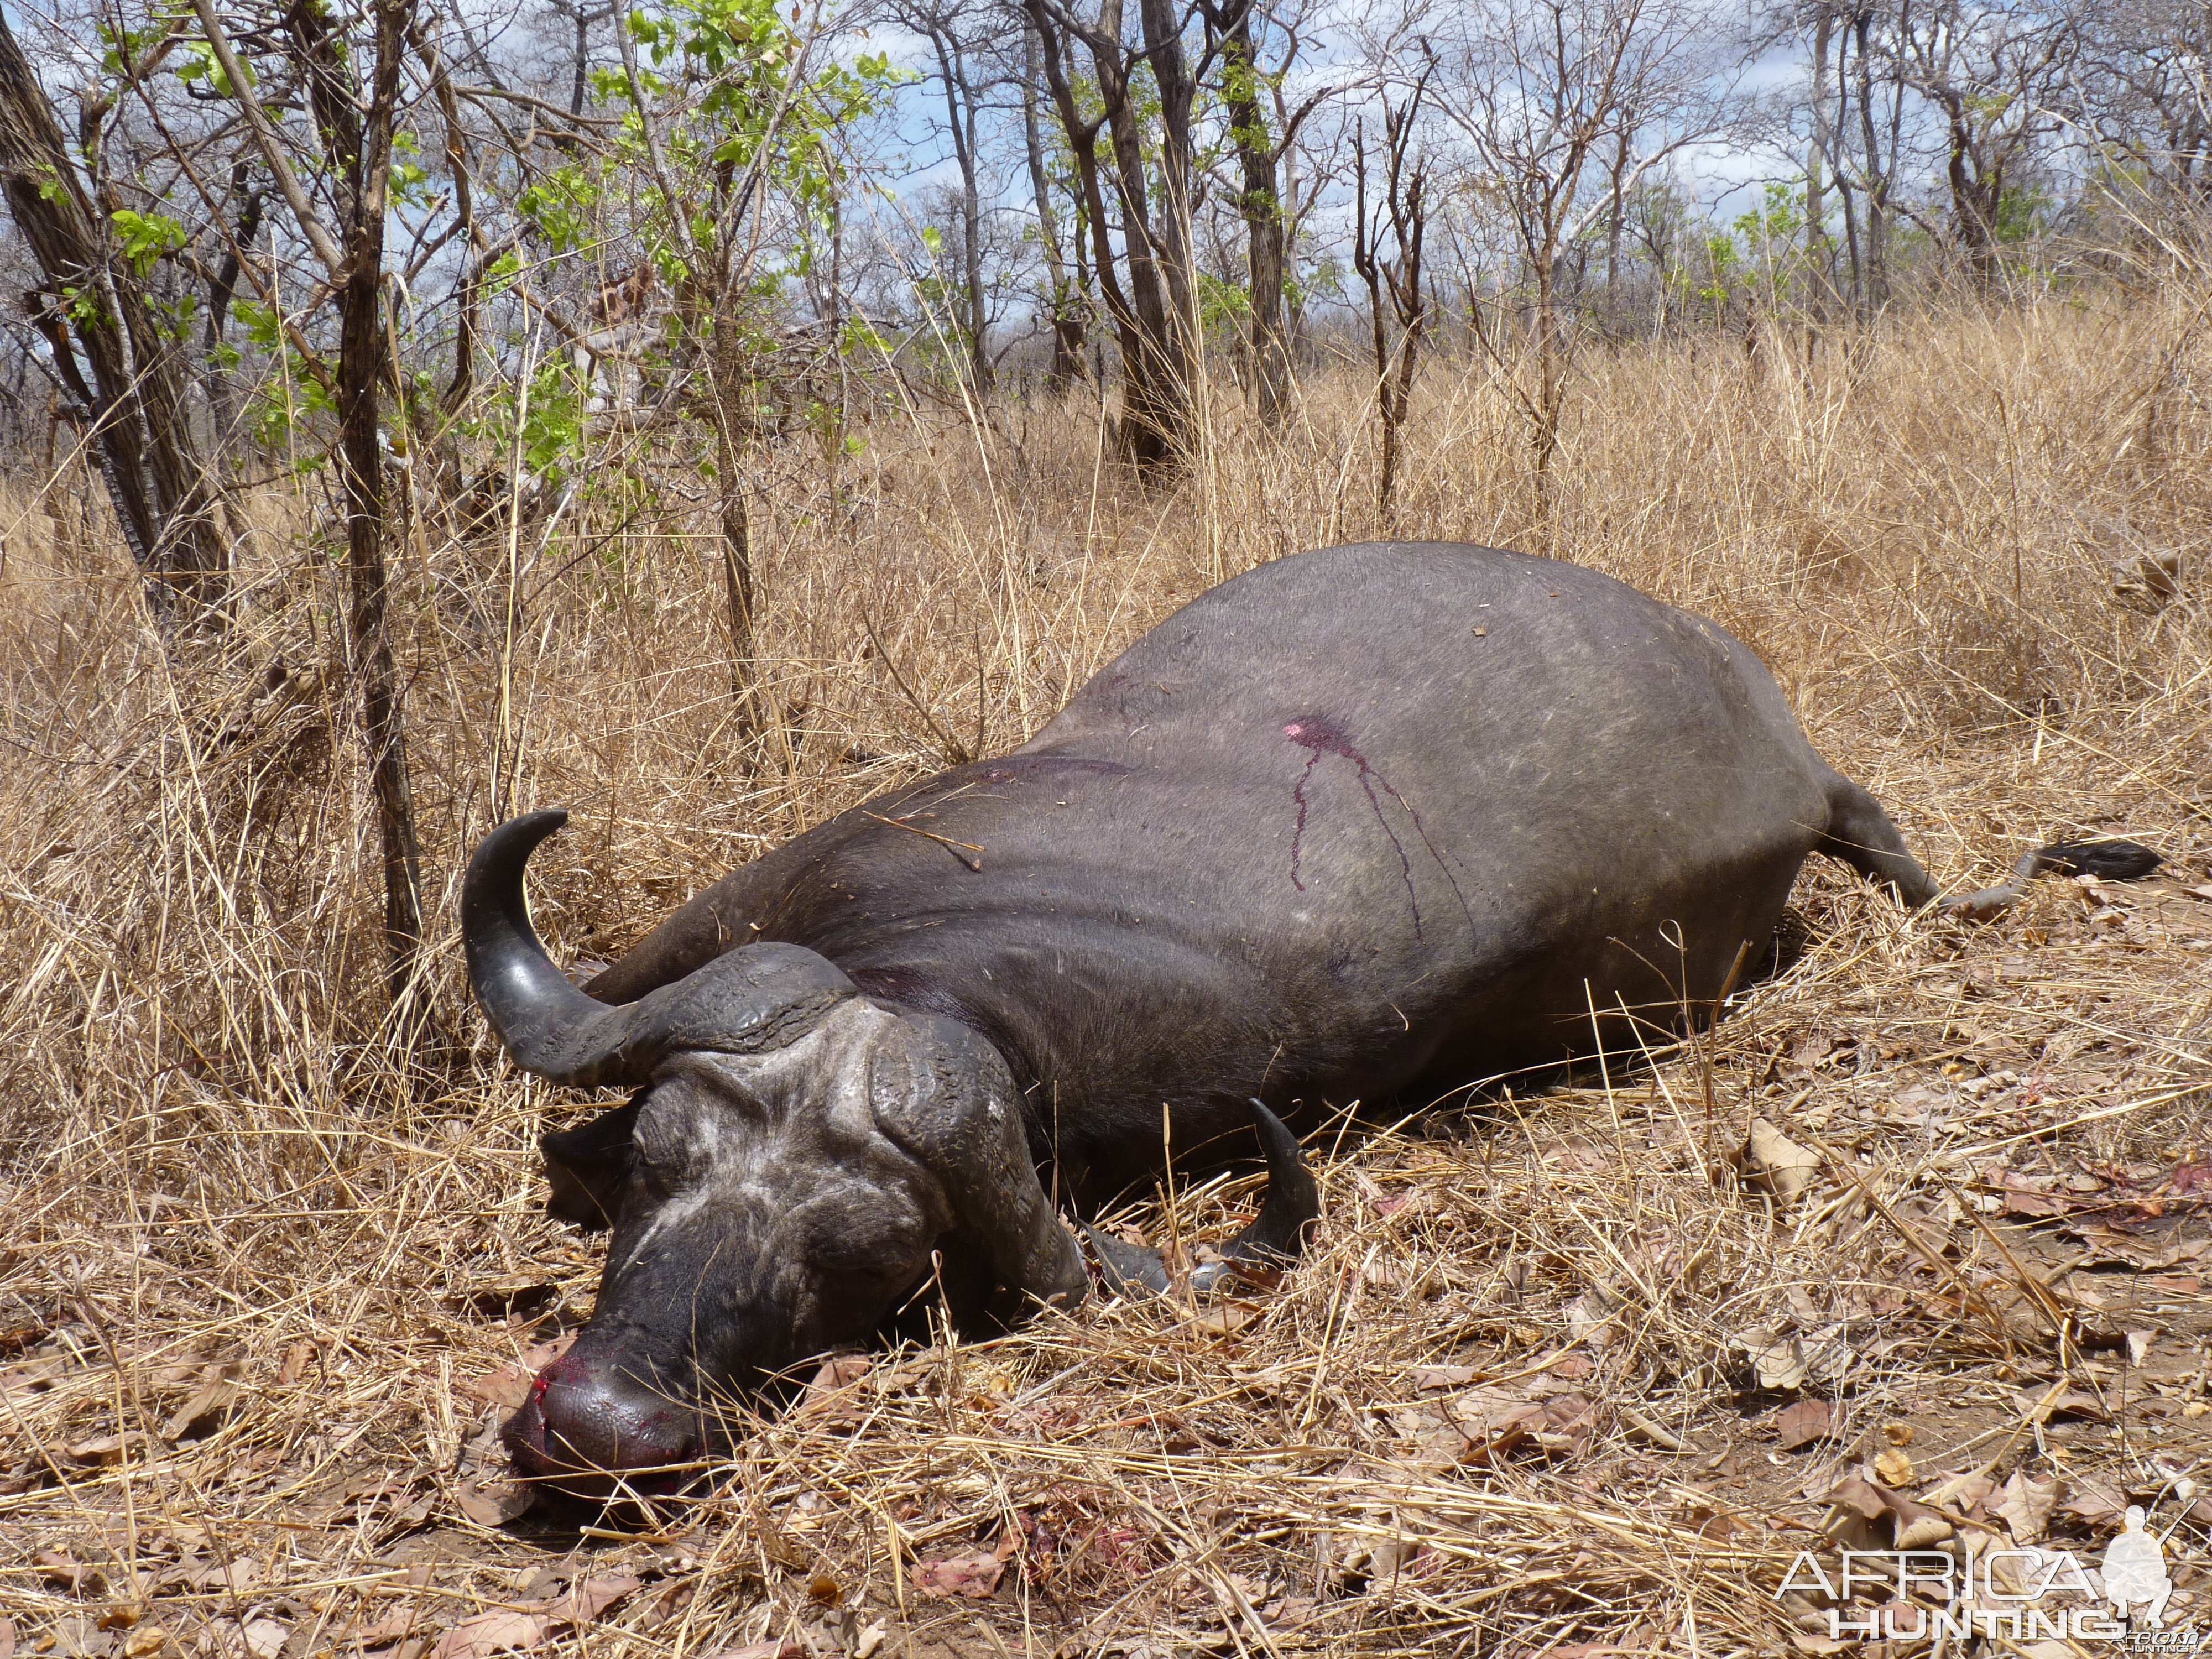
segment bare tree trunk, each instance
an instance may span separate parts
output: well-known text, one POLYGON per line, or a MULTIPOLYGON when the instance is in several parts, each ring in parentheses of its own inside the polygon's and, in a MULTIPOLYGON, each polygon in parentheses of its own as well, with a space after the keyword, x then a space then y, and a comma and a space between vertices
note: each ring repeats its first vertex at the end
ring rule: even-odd
POLYGON ((1565 380, 1564 354, 1558 335, 1556 315, 1556 252, 1549 246, 1538 248, 1534 263, 1536 292, 1534 312, 1539 377, 1538 396, 1532 442, 1539 512, 1547 514, 1550 504, 1550 469, 1558 447, 1560 415, 1564 401, 1565 380))
POLYGON ((945 52, 948 111, 954 133, 956 154, 962 175, 963 276, 967 313, 964 320, 975 386, 979 394, 989 391, 994 376, 988 345, 988 289, 984 270, 981 232, 983 206, 979 176, 976 94, 957 49, 945 52))
POLYGON ((1036 91, 1040 69, 1038 63, 1039 41, 1034 23, 1024 19, 1024 69, 1020 88, 1026 156, 1035 200, 1041 246, 1046 266, 1054 349, 1048 386, 1055 392, 1065 391, 1082 372, 1084 343, 1079 295, 1071 285, 1060 236, 1045 161, 1036 91))
POLYGON ((1102 114, 1085 119, 1062 49, 1062 12, 1053 0, 1023 0, 1044 45, 1042 58, 1054 104, 1074 155, 1093 244, 1093 265, 1122 356, 1123 402, 1121 446, 1141 477, 1152 477, 1170 469, 1189 431, 1194 390, 1188 350, 1189 327, 1176 309, 1189 298, 1189 268, 1177 265, 1177 250, 1188 246, 1189 84, 1176 32, 1180 15, 1164 0, 1148 0, 1147 41, 1163 28, 1159 52, 1148 53, 1163 98, 1164 204, 1155 223, 1148 184, 1154 155, 1131 96, 1128 62, 1121 46, 1122 0, 1101 0, 1097 23, 1075 32, 1090 52, 1102 114), (1115 275, 1117 258, 1106 210, 1096 143, 1102 125, 1109 137, 1115 195, 1121 205, 1126 288, 1115 275))
POLYGON ((1362 125, 1355 125, 1355 268, 1368 287, 1382 441, 1377 492, 1378 513, 1387 529, 1395 525, 1395 495, 1400 443, 1425 321, 1425 293, 1421 266, 1425 222, 1426 166, 1417 160, 1408 166, 1414 115, 1421 96, 1418 87, 1407 105, 1394 112, 1384 100, 1385 142, 1382 211, 1370 221, 1368 206, 1368 159, 1362 125), (1381 228, 1386 218, 1391 231, 1395 257, 1386 260, 1381 256, 1381 228), (1393 320, 1398 334, 1394 346, 1389 336, 1393 320))
POLYGON ((1843 134, 1849 118, 1850 82, 1848 62, 1852 35, 1847 29, 1838 37, 1836 64, 1836 120, 1833 129, 1834 179, 1842 209, 1850 270, 1850 305, 1852 316, 1862 315, 1864 308, 1863 267, 1856 195, 1849 178, 1843 134))
POLYGON ((1630 161, 1633 124, 1624 120, 1619 134, 1615 154, 1609 168, 1609 202, 1607 211, 1607 267, 1605 297, 1606 329, 1609 340, 1619 333, 1618 275, 1620 259, 1625 211, 1623 180, 1630 161))
POLYGON ((1811 323, 1814 328, 1828 316, 1832 289, 1832 253, 1826 227, 1826 161, 1832 129, 1829 115, 1827 82, 1834 19, 1832 12, 1824 4, 1815 17, 1812 79, 1814 128, 1806 168, 1806 219, 1807 252, 1812 285, 1811 323))
POLYGON ((393 126, 410 0, 374 0, 375 55, 366 107, 359 101, 353 64, 319 9, 297 6, 285 20, 338 188, 343 261, 337 273, 341 349, 337 380, 341 471, 348 531, 350 668, 362 690, 364 741, 378 811, 384 882, 388 989, 404 1034, 411 1024, 422 939, 420 853, 411 797, 403 698, 389 635, 380 408, 383 381, 391 371, 383 286, 384 244, 393 126))
POLYGON ((1977 286, 1986 293, 1995 286, 1998 266, 1996 223, 2002 188, 2002 170, 1994 167, 1984 173, 1972 167, 1971 116, 1963 96, 1953 91, 1937 97, 1946 111, 1950 135, 1946 173, 1956 234, 1967 253, 1970 270, 1977 286))
POLYGON ((1861 10, 1853 20, 1858 55, 1857 76, 1865 173, 1866 289, 1864 305, 1869 311, 1880 310, 1887 301, 1887 244, 1888 178, 1884 172, 1881 146, 1874 113, 1870 49, 1871 10, 1861 10))
POLYGON ((221 361, 228 315, 242 268, 242 258, 250 254, 258 237, 268 199, 264 190, 246 188, 248 167, 242 160, 234 168, 234 192, 246 197, 234 235, 210 284, 208 311, 203 337, 204 374, 211 419, 213 452, 218 455, 233 438, 237 413, 228 368, 221 361))
POLYGON ((51 105, 4 19, 0 15, 0 178, 13 218, 38 262, 45 283, 31 301, 33 316, 76 408, 72 412, 88 434, 124 535, 147 581, 148 600, 157 616, 167 616, 173 599, 183 599, 195 618, 215 615, 227 588, 228 549, 217 520, 215 483, 196 448, 184 405, 185 368, 175 341, 156 326, 135 270, 112 254, 51 105), (77 364, 80 350, 93 376, 88 386, 77 364))
MULTIPOLYGON (((1158 267, 1169 324, 1163 332, 1173 372, 1187 380, 1196 366, 1198 313, 1193 226, 1194 149, 1192 121, 1197 88, 1186 61, 1182 33, 1187 14, 1177 0, 1139 0, 1146 58, 1159 100, 1160 142, 1156 157, 1163 191, 1151 238, 1158 245, 1158 267)), ((1184 385, 1184 401, 1195 388, 1184 385)))
POLYGON ((715 310, 709 367, 714 428, 722 566, 731 651, 732 696, 736 741, 744 749, 765 728, 756 681, 756 597, 745 475, 752 425, 749 412, 753 392, 732 287, 725 283, 715 310))
POLYGON ((592 15, 579 3, 574 15, 574 62, 569 106, 571 115, 580 114, 586 100, 588 77, 589 27, 592 15))
POLYGON ((1251 27, 1251 5, 1243 6, 1224 41, 1224 82, 1231 135, 1243 167, 1243 187, 1238 205, 1247 230, 1250 314, 1250 345, 1259 414, 1265 423, 1279 423, 1290 402, 1291 372, 1284 311, 1287 225, 1277 180, 1277 149, 1260 99, 1259 70, 1251 27))

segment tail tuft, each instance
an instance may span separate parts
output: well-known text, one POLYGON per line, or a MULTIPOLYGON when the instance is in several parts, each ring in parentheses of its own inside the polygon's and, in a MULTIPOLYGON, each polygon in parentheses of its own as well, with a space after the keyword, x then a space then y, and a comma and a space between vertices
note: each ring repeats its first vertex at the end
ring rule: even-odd
POLYGON ((2071 877, 2088 875, 2107 881, 2133 881, 2149 876, 2164 862, 2162 855, 2140 844, 2125 840, 2112 839, 2101 841, 2052 844, 2040 849, 2036 856, 2041 870, 2071 877))

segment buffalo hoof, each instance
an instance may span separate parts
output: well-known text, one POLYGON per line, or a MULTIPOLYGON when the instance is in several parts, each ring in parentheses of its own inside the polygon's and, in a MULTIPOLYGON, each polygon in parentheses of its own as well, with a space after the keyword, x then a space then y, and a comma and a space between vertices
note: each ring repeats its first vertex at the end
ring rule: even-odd
POLYGON ((502 1437, 520 1474, 537 1484, 574 1497, 598 1502, 670 1495, 687 1482, 698 1468, 705 1448, 696 1409, 642 1387, 611 1370, 598 1366, 572 1349, 539 1373, 525 1403, 503 1428, 502 1437))
MULTIPOLYGON (((1256 1097, 1249 1101, 1268 1171, 1268 1184, 1261 1212, 1243 1231, 1218 1251, 1216 1260, 1196 1267, 1188 1276, 1188 1289, 1196 1295, 1212 1295, 1242 1267, 1257 1270, 1270 1278, 1294 1264, 1322 1211, 1319 1186, 1305 1164, 1297 1136, 1256 1097)), ((1158 1252, 1105 1235, 1086 1223, 1082 1226, 1110 1292, 1126 1297, 1168 1294, 1171 1278, 1158 1252)))

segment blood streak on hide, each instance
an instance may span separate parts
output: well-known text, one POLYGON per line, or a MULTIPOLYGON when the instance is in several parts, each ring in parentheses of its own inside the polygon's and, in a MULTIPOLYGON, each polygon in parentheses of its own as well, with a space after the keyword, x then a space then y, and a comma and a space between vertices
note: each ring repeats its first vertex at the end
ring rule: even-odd
POLYGON ((1377 785, 1407 814, 1416 833, 1447 880, 1463 913, 1473 919, 1453 873, 1426 833, 1419 813, 1352 743, 1340 726, 1326 714, 1312 714, 1283 725, 1282 733, 1309 753, 1293 792, 1297 810, 1291 859, 1291 877, 1297 890, 1306 890, 1300 872, 1303 837, 1308 817, 1307 785, 1322 754, 1334 754, 1355 763, 1358 780, 1380 825, 1399 858, 1417 939, 1423 938, 1422 921, 1407 853, 1384 813, 1375 791, 1377 785))

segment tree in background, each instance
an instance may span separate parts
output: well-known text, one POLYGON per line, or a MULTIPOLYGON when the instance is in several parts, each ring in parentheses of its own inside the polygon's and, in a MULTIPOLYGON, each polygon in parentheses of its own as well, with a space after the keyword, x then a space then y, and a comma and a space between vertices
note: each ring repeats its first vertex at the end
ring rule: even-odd
POLYGON ((1198 86, 1182 32, 1180 9, 1169 0, 1139 0, 1139 36, 1130 40, 1123 0, 1097 0, 1093 10, 1080 15, 1051 0, 1024 0, 1025 9, 1043 45, 1040 55, 1051 100, 1075 164, 1096 278, 1120 348, 1123 396, 1121 446, 1140 474, 1157 477, 1169 469, 1189 441, 1198 374, 1198 295, 1190 238, 1194 176, 1193 117, 1198 86), (1156 137, 1150 143, 1139 100, 1146 81, 1158 98, 1156 137), (1079 45, 1086 52, 1092 77, 1079 88, 1073 52, 1079 45), (1107 211, 1109 187, 1119 213, 1107 211))
MULTIPOLYGON (((124 206, 104 164, 104 137, 116 103, 112 93, 84 99, 79 126, 82 167, 71 155, 49 100, 7 21, 0 14, 0 179, 14 222, 37 260, 44 283, 25 300, 64 407, 91 450, 126 544, 145 579, 149 604, 158 618, 197 623, 215 616, 225 593, 228 557, 219 491, 195 441, 185 401, 190 370, 181 322, 159 314, 143 283, 155 258, 181 244, 185 233, 173 218, 124 206)), ((118 67, 125 80, 153 74, 179 43, 173 26, 140 48, 136 61, 118 67)))
POLYGON ((1208 33, 1208 54, 1218 63, 1218 90, 1241 177, 1234 197, 1245 231, 1248 269, 1249 342, 1258 410, 1264 422, 1281 420, 1289 407, 1292 371, 1285 295, 1292 251, 1293 211, 1280 182, 1283 167, 1306 119, 1335 89, 1325 83, 1293 105, 1284 93, 1303 45, 1297 13, 1261 14, 1252 0, 1231 0, 1225 6, 1199 0, 1198 10, 1208 33), (1262 30, 1279 42, 1273 62, 1262 61, 1262 30))
POLYGON ((2019 3, 1997 9, 1963 0, 1926 0, 1899 13, 1904 79, 1942 115, 1944 171, 1953 234, 1976 281, 1985 289, 1996 283, 2008 187, 2016 187, 2040 140, 2068 118, 2081 35, 2075 17, 2063 7, 2019 3))
POLYGON ((1370 207, 1370 161, 1363 124, 1355 126, 1356 204, 1352 262, 1369 294, 1381 450, 1376 506, 1386 525, 1395 524, 1395 491, 1400 432, 1406 417, 1427 315, 1422 262, 1428 204, 1427 163, 1415 150, 1416 122, 1425 83, 1419 81, 1396 108, 1382 100, 1382 134, 1374 207, 1370 207), (1382 244, 1387 229, 1392 248, 1386 256, 1382 244))
POLYGON ((976 62, 989 29, 1004 22, 967 0, 893 0, 892 17, 927 40, 934 59, 938 87, 945 104, 944 131, 959 174, 955 218, 958 245, 958 318, 974 388, 980 394, 989 391, 994 374, 988 342, 990 289, 986 278, 984 238, 985 204, 982 173, 984 82, 976 62))
POLYGON ((2194 209, 2212 198, 2212 9, 2197 0, 2113 0, 2086 9, 2075 19, 2081 34, 2076 79, 2083 94, 2081 115, 2103 153, 2140 180, 2144 192, 2194 209))
POLYGON ((1486 0, 1486 3, 1407 15, 1395 34, 1401 81, 1432 86, 1433 102, 1471 150, 1471 184, 1516 238, 1527 272, 1525 323, 1535 386, 1522 393, 1539 498, 1546 497, 1577 336, 1576 316, 1561 289, 1565 262, 1593 227, 1620 204, 1650 172, 1688 146, 1727 131, 1732 116, 1708 14, 1680 0, 1486 0))
POLYGON ((413 1025, 424 934, 420 853, 408 761, 404 696, 390 635, 390 583, 386 551, 384 391, 393 370, 384 255, 403 58, 413 16, 412 0, 372 0, 368 12, 342 19, 318 6, 295 3, 273 19, 221 17, 213 0, 194 0, 206 50, 246 125, 338 310, 336 364, 302 352, 299 362, 334 402, 337 432, 334 450, 343 501, 350 599, 346 666, 361 695, 363 740, 378 811, 384 884, 387 988, 402 1028, 413 1025), (277 124, 233 43, 234 34, 262 41, 283 65, 307 108, 307 131, 277 124))
MULTIPOLYGON (((763 732, 771 718, 758 697, 753 642, 757 599, 748 497, 750 465, 759 421, 763 298, 815 254, 839 189, 838 131, 872 109, 894 77, 887 59, 863 53, 850 69, 836 61, 826 34, 785 23, 771 0, 678 0, 659 10, 633 9, 617 32, 623 70, 603 78, 603 90, 625 116, 622 139, 594 176, 574 170, 567 191, 604 199, 627 188, 641 207, 627 228, 664 275, 674 296, 675 349, 695 371, 685 405, 712 433, 731 654, 735 738, 741 748, 763 732)), ((559 233, 573 243, 583 232, 575 226, 559 233)))
POLYGON ((1053 179, 1048 167, 1038 88, 1043 79, 1042 46, 1033 18, 1022 16, 1022 58, 1017 76, 1021 113, 1024 159, 1031 189, 1037 241, 1044 268, 1044 312, 1052 333, 1052 357, 1048 382, 1054 391, 1066 390, 1083 372, 1089 284, 1079 210, 1074 234, 1065 238, 1053 179))

